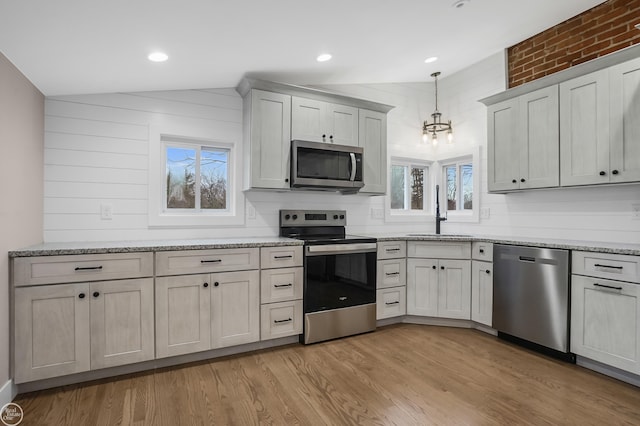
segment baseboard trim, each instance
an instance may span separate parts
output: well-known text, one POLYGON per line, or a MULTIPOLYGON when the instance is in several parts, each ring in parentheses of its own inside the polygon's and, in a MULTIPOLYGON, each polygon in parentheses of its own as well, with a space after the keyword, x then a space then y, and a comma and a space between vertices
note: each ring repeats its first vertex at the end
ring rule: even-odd
POLYGON ((490 327, 480 323, 475 323, 474 326, 475 329, 491 335, 496 336, 498 335, 498 331, 490 327))
POLYGON ((580 366, 619 380, 635 386, 640 387, 640 376, 590 359, 577 355, 576 358, 576 364, 580 366))
POLYGON ((17 392, 17 387, 14 383, 12 379, 9 379, 0 389, 0 408, 9 403, 13 401, 13 399, 17 396, 18 390, 17 392))

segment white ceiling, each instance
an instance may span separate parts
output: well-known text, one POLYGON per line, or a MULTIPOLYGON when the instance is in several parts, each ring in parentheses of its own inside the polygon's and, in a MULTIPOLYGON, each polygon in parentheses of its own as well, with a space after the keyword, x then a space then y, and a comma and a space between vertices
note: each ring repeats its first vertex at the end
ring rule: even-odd
POLYGON ((46 95, 223 87, 234 87, 245 73, 263 78, 297 84, 379 83, 431 81, 430 73, 442 70, 442 78, 603 2, 598 0, 470 0, 464 8, 453 8, 454 0, 51 0, 0 0, 0 51, 46 95), (156 48, 165 51, 170 57, 166 63, 151 63, 145 57, 156 48), (315 62, 316 55, 329 51, 334 59, 324 63, 315 62), (424 58, 438 55, 439 61, 425 65, 424 58))

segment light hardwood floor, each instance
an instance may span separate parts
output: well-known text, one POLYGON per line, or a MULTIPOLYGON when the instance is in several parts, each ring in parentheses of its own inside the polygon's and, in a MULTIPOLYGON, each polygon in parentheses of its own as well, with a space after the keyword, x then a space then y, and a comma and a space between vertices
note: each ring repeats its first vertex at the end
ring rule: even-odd
POLYGON ((303 425, 640 425, 640 389, 577 366, 554 360, 474 330, 416 325, 392 325, 368 334, 307 346, 293 345, 97 382, 20 395, 16 400, 25 410, 25 425, 242 425, 248 424, 303 425))

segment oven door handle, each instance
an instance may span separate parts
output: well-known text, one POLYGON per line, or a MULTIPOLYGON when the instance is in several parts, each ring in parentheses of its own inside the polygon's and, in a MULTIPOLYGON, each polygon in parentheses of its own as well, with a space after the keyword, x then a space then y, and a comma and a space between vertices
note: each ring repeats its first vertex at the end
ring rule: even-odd
POLYGON ((356 168, 357 166, 355 153, 352 152, 351 154, 350 152, 351 166, 350 181, 355 181, 356 175, 356 168))
POLYGON ((356 243, 352 244, 337 244, 315 245, 306 247, 306 254, 310 256, 333 254, 345 254, 357 252, 375 252, 377 247, 376 243, 356 243))

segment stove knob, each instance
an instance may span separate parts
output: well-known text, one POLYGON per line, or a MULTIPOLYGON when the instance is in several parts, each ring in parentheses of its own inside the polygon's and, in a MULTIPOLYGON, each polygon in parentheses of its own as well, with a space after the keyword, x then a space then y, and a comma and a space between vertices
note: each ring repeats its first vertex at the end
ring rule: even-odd
POLYGON ((295 214, 292 216, 293 220, 295 220, 299 217, 295 214))
POLYGON ((288 214, 285 215, 285 220, 288 220, 292 217, 288 214))
POLYGON ((345 217, 345 215, 340 215, 340 219, 344 219, 345 217))
POLYGON ((334 215, 333 218, 335 220, 339 219, 338 218, 338 215, 334 215))

